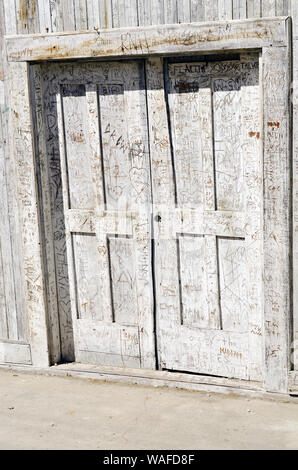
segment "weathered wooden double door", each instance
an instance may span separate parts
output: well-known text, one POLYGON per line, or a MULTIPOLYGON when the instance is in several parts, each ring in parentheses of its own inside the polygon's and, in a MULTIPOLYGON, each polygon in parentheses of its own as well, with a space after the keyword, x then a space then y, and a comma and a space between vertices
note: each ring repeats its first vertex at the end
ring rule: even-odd
POLYGON ((259 55, 251 54, 245 56, 180 59, 160 59, 46 65, 39 77, 42 100, 35 103, 44 109, 39 134, 44 128, 45 142, 40 159, 48 279, 49 309, 58 313, 62 358, 72 335, 76 361, 105 365, 153 369, 157 366, 164 369, 261 381, 263 317, 262 292, 262 160, 261 107, 259 77, 259 55))

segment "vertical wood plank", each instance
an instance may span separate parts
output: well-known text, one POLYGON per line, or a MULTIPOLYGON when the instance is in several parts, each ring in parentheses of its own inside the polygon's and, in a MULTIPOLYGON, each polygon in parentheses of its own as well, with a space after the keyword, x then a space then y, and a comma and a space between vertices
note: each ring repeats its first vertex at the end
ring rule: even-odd
POLYGON ((114 28, 118 28, 120 27, 119 8, 119 0, 111 0, 112 12, 112 27, 114 28))
POLYGON ((87 3, 87 19, 88 25, 87 23, 88 30, 98 29, 100 24, 99 19, 99 0, 88 0, 87 3))
POLYGON ((65 30, 64 26, 63 17, 63 5, 65 5, 70 1, 68 0, 63 0, 63 4, 61 0, 52 0, 50 1, 51 21, 51 28, 52 32, 61 32, 65 30))
POLYGON ((138 26, 138 4, 137 0, 126 0, 125 3, 124 9, 125 17, 125 24, 122 25, 128 27, 131 26, 138 26))
MULTIPOLYGON (((57 92, 56 96, 57 102, 57 116, 58 136, 60 155, 61 174, 62 184, 63 202, 64 214, 66 214, 70 206, 70 199, 68 191, 68 180, 66 170, 67 166, 66 159, 66 150, 64 142, 64 138, 63 109, 61 92, 58 88, 58 85, 56 81, 57 92)), ((73 323, 73 334, 75 357, 77 357, 78 349, 78 328, 76 320, 77 318, 76 292, 75 269, 74 262, 70 262, 68 265, 69 289, 71 308, 73 323)), ((74 251, 72 241, 72 236, 68 228, 68 218, 65 221, 65 233, 67 257, 68 260, 73 260, 74 251)))
POLYGON ((164 12, 165 24, 173 24, 177 23, 177 4, 176 0, 164 0, 164 12))
MULTIPOLYGON (((293 129, 293 338, 292 336, 294 352, 293 350, 292 364, 295 370, 298 370, 298 129, 294 124, 293 129)), ((293 35, 295 39, 293 41, 293 62, 294 66, 293 73, 293 85, 292 93, 293 115, 293 121, 294 123, 298 122, 298 43, 297 39, 298 29, 298 2, 294 1, 291 4, 291 9, 290 13, 293 19, 293 35)))
POLYGON ((264 1, 264 0, 262 2, 262 17, 272 17, 276 15, 276 11, 275 6, 276 0, 268 0, 264 1))
POLYGON ((189 23, 190 21, 191 16, 190 15, 190 0, 182 0, 177 3, 177 19, 178 23, 189 23))
POLYGON ((151 3, 151 24, 153 25, 160 24, 164 24, 165 22, 164 9, 164 0, 152 0, 151 3))
POLYGON ((213 136, 212 113, 212 95, 211 88, 202 88, 199 95, 200 99, 200 127, 201 145, 204 181, 204 206, 205 210, 215 210, 215 192, 214 169, 214 153, 213 136))
POLYGON ((219 0, 215 0, 211 2, 205 0, 205 21, 215 21, 219 19, 219 0))
POLYGON ((74 4, 75 22, 75 29, 76 31, 80 31, 87 30, 87 13, 86 0, 74 0, 74 4))
MULTIPOLYGON (((63 202, 61 178, 57 115, 57 96, 60 92, 57 76, 57 68, 53 70, 53 66, 47 68, 43 64, 42 88, 44 104, 43 131, 40 135, 40 140, 44 136, 45 142, 39 142, 40 150, 40 179, 43 184, 41 196, 45 207, 43 222, 45 241, 44 248, 46 252, 45 260, 48 265, 48 283, 49 295, 55 298, 59 315, 59 322, 60 334, 64 341, 60 344, 62 357, 66 360, 73 360, 73 342, 72 325, 70 311, 69 283, 68 272, 65 233, 65 219, 63 209, 63 202), (51 209, 50 215, 46 211, 50 205, 51 209), (46 145, 46 149, 43 149, 42 145, 46 145), (53 246, 51 247, 51 237, 53 246)), ((49 321, 53 321, 53 338, 49 337, 54 346, 57 342, 55 336, 55 306, 51 307, 51 301, 49 297, 50 304, 49 321)), ((57 352, 52 349, 52 359, 57 352)))
MULTIPOLYGON (((127 8, 128 8, 127 4, 127 0, 117 0, 115 1, 113 0, 113 6, 115 3, 115 7, 117 12, 117 23, 119 26, 120 27, 126 27, 127 25, 127 19, 128 13, 127 8)), ((131 0, 128 0, 129 4, 131 3, 131 0)))
POLYGON ((38 4, 40 31, 42 33, 47 33, 51 32, 51 17, 50 4, 50 0, 39 0, 38 4))
POLYGON ((39 17, 38 0, 27 0, 27 10, 28 28, 28 32, 31 34, 35 34, 40 32, 39 17))
POLYGON ((61 16, 62 22, 61 26, 63 31, 75 31, 76 27, 75 26, 76 17, 75 19, 75 9, 74 0, 60 0, 59 8, 61 16))
POLYGON ((151 0, 138 0, 138 22, 139 26, 148 25, 152 24, 151 23, 151 0))
MULTIPOLYGON (((6 174, 5 167, 5 157, 4 153, 5 149, 5 139, 6 129, 4 118, 2 121, 2 114, 5 106, 4 97, 4 84, 1 72, 0 91, 0 195, 2 203, 0 209, 0 214, 2 222, 0 228, 1 229, 0 234, 0 338, 4 339, 8 339, 9 336, 7 316, 7 302, 5 292, 4 275, 3 256, 2 252, 3 248, 2 232, 6 233, 9 237, 10 227, 3 220, 3 216, 5 216, 6 210, 5 197, 7 198, 6 174)), ((4 25, 2 21, 0 21, 0 54, 2 51, 2 46, 1 37, 3 33, 3 29, 4 25)), ((0 57, 2 59, 1 54, 0 57)))
POLYGON ((291 11, 291 0, 284 0, 283 3, 283 10, 282 14, 283 16, 287 16, 289 15, 290 17, 291 11))
MULTIPOLYGON (((44 264, 47 275, 47 307, 48 322, 50 326, 49 331, 49 336, 50 356, 52 365, 62 360, 60 340, 59 314, 58 311, 58 296, 56 278, 56 271, 54 251, 54 239, 52 215, 51 195, 48 154, 45 141, 49 139, 48 131, 45 127, 45 121, 49 122, 46 117, 44 106, 44 93, 42 79, 42 70, 40 65, 35 65, 32 71, 32 76, 34 80, 34 90, 32 94, 32 103, 34 111, 34 125, 35 147, 38 161, 37 172, 39 181, 38 194, 40 199, 41 215, 43 234, 44 264)), ((67 336, 63 334, 63 343, 67 340, 67 336)))
MULTIPOLYGON (((205 88, 201 88, 199 94, 200 131, 203 169, 204 179, 204 209, 213 212, 216 208, 215 186, 216 188, 214 161, 214 141, 213 128, 212 91, 210 86, 205 88)), ((208 324, 209 328, 217 329, 221 329, 221 315, 219 297, 219 286, 218 257, 217 237, 210 235, 205 235, 205 249, 204 264, 206 268, 206 274, 208 297, 208 324)))
POLYGON ((289 13, 289 1, 287 0, 276 0, 275 5, 275 15, 278 16, 287 16, 289 13))
POLYGON ((233 0, 233 19, 243 19, 247 17, 246 6, 246 0, 233 0))
POLYGON ((247 0, 247 18, 253 18, 260 17, 261 15, 261 0, 247 0))
MULTIPOLYGON (((146 63, 147 89, 148 115, 149 138, 151 159, 152 177, 152 187, 154 210, 156 213, 162 207, 166 208, 167 214, 172 213, 175 207, 175 190, 173 182, 173 173, 167 111, 164 92, 164 79, 163 60, 160 58, 150 58, 146 63)), ((169 281, 167 284, 169 290, 174 297, 165 299, 165 309, 169 306, 170 311, 174 314, 173 323, 173 328, 180 324, 181 320, 175 313, 180 311, 176 287, 178 284, 178 269, 177 244, 176 240, 163 239, 159 222, 155 222, 154 227, 154 243, 155 257, 159 258, 161 262, 155 265, 156 287, 156 294, 158 299, 164 299, 161 286, 162 280, 162 276, 169 281), (174 302, 175 307, 171 307, 174 302)), ((161 352, 161 339, 162 333, 160 325, 157 326, 157 349, 161 352)))
POLYGON ((112 0, 101 0, 100 5, 99 11, 100 23, 100 28, 112 28, 113 25, 112 20, 112 0))
MULTIPOLYGON (((9 70, 3 38, 5 31, 5 22, 4 5, 0 2, 0 97, 1 129, 0 133, 1 137, 1 165, 2 171, 1 175, 4 179, 0 182, 2 191, 4 192, 1 198, 3 214, 2 224, 0 232, 3 256, 2 261, 5 271, 5 278, 3 281, 8 299, 6 307, 6 314, 12 318, 8 323, 12 321, 17 325, 17 334, 14 333, 16 330, 15 326, 11 326, 11 333, 17 340, 27 341, 27 324, 26 311, 24 303, 24 291, 23 272, 22 268, 21 231, 19 224, 19 220, 18 201, 16 191, 15 171, 14 160, 14 142, 12 132, 12 121, 13 113, 10 104, 9 99, 11 91, 11 86, 9 70), (12 298, 12 289, 16 292, 12 298)), ((15 33, 17 32, 16 22, 14 25, 15 33)))
POLYGON ((24 34, 28 33, 28 27, 27 8, 27 4, 26 0, 15 0, 16 12, 17 26, 17 30, 18 34, 24 34))
POLYGON ((218 3, 219 15, 219 20, 228 20, 233 18, 233 5, 232 0, 219 0, 218 3))
POLYGON ((168 119, 164 94, 164 86, 163 61, 159 58, 148 59, 147 68, 147 78, 148 114, 149 137, 151 157, 152 173, 154 173, 153 184, 153 188, 154 204, 160 205, 168 203, 171 208, 175 208, 175 193, 173 181, 172 166, 169 131, 168 126, 168 119), (166 172, 170 172, 168 175, 166 172))
POLYGON ((3 340, 8 339, 9 335, 7 320, 6 299, 5 293, 4 278, 4 273, 2 257, 2 247, 0 242, 0 336, 3 340))
POLYGON ((0 329, 2 333, 1 339, 19 340, 18 322, 15 298, 15 291, 13 271, 12 256, 10 234, 10 226, 8 216, 8 206, 5 157, 5 136, 7 129, 4 121, 3 108, 0 102, 0 198, 1 202, 0 213, 1 220, 0 229, 0 270, 0 329))
POLYGON ((201 22, 205 20, 205 4, 204 0, 191 0, 191 6, 190 4, 191 12, 191 22, 201 22))
POLYGON ((5 35, 12 35, 17 33, 16 11, 15 5, 15 1, 13 0, 3 0, 4 12, 4 13, 5 35))
POLYGON ((289 112, 288 93, 290 76, 288 68, 290 63, 287 48, 263 48, 263 78, 264 128, 264 223, 265 230, 264 237, 264 284, 265 339, 265 386, 267 391, 287 393, 288 370, 289 364, 289 348, 290 311, 291 305, 290 299, 291 281, 289 260, 290 258, 290 216, 288 208, 291 207, 290 198, 290 159, 291 151, 289 145, 289 112))
POLYGON ((242 53, 241 58, 242 75, 241 80, 241 119, 242 149, 244 161, 244 179, 246 191, 245 205, 247 222, 249 227, 245 242, 245 292, 249 302, 248 331, 250 330, 249 341, 250 379, 258 381, 263 379, 262 363, 264 334, 263 333, 263 265, 262 261, 263 228, 264 224, 263 219, 263 157, 262 114, 262 86, 260 82, 261 54, 248 54, 242 53))

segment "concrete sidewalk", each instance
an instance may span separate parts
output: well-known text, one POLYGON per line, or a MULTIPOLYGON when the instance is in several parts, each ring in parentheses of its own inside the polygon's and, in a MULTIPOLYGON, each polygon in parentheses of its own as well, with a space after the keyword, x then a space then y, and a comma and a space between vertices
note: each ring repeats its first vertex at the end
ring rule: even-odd
POLYGON ((23 374, 11 371, 0 370, 0 449, 190 449, 298 449, 298 403, 279 403, 273 401, 169 389, 157 389, 131 385, 122 385, 60 377, 52 377, 23 374))

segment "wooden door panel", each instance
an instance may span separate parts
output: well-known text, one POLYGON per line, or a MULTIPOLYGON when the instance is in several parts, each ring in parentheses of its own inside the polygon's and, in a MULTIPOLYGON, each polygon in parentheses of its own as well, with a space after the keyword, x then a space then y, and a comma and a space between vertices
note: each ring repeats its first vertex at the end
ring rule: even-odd
POLYGON ((72 245, 74 266, 76 286, 76 299, 77 319, 87 319, 97 321, 103 320, 102 310, 99 307, 101 303, 101 293, 99 289, 100 284, 99 279, 100 275, 99 264, 97 253, 97 243, 95 233, 80 233, 72 232, 72 245))
POLYGON ((114 323, 105 323, 100 325, 100 327, 93 322, 86 320, 79 320, 77 327, 77 348, 78 354, 77 358, 78 362, 84 362, 96 364, 124 367, 141 368, 140 345, 140 340, 138 327, 129 327, 114 323))
POLYGON ((91 172, 91 164, 89 156, 88 117, 88 113, 86 88, 83 84, 79 85, 63 84, 61 87, 61 99, 63 126, 65 143, 66 170, 69 205, 69 209, 85 209, 83 210, 93 209, 96 201, 93 185, 89 183, 92 181, 91 172))
POLYGON ((215 205, 217 210, 222 210, 239 211, 243 210, 243 162, 241 144, 241 83, 241 77, 233 78, 227 78, 211 79, 213 123, 214 154, 215 176, 215 205))
POLYGON ((143 63, 139 61, 54 66, 48 69, 48 75, 56 92, 59 148, 61 167, 69 281, 76 360, 111 365, 154 368, 153 307, 151 260, 150 213, 147 206, 151 199, 146 100, 143 63))
POLYGON ((154 368, 153 304, 151 233, 153 228, 156 297, 157 342, 160 368, 256 380, 261 380, 262 338, 262 178, 259 75, 259 59, 257 55, 242 55, 240 60, 177 63, 172 59, 163 68, 163 59, 147 59, 146 84, 142 61, 66 65, 54 65, 50 76, 57 101, 59 153, 61 161, 64 213, 71 305, 75 340, 76 360, 106 365, 154 368), (153 227, 149 205, 153 202, 153 227))
POLYGON ((244 238, 239 238, 217 237, 217 248, 219 267, 218 265, 219 276, 221 315, 222 330, 227 331, 248 331, 248 323, 249 311, 247 302, 246 283, 246 250, 244 238))
POLYGON ((165 112, 160 114, 159 133, 167 143, 162 157, 163 171, 163 193, 156 187, 161 185, 161 177, 154 163, 159 159, 159 135, 155 130, 157 121, 154 108, 159 99, 162 108, 162 95, 157 91, 156 77, 160 76, 160 85, 162 89, 162 66, 158 58, 148 62, 148 108, 153 168, 153 194, 158 196, 154 228, 158 348, 160 365, 164 369, 181 370, 246 379, 260 380, 262 359, 262 299, 261 295, 262 277, 262 177, 260 116, 259 61, 258 55, 242 55, 240 60, 178 63, 173 59, 166 64, 165 112))

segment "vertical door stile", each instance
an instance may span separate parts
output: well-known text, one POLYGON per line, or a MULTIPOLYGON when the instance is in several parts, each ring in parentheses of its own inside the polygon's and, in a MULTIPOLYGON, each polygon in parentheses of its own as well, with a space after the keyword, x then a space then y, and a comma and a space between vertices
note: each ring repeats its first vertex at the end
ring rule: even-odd
POLYGON ((105 202, 101 147, 100 143, 101 137, 99 130, 98 88, 96 84, 87 84, 86 89, 87 107, 88 143, 90 151, 91 174, 95 197, 94 220, 95 220, 94 227, 96 231, 97 252, 93 255, 98 257, 99 283, 101 317, 103 321, 109 323, 114 322, 111 292, 111 277, 107 275, 107 271, 110 272, 110 265, 108 244, 104 221, 105 202))
POLYGON ((262 228, 263 224, 262 217, 263 210, 262 201, 262 189, 263 185, 262 170, 262 134, 261 129, 259 71, 259 57, 254 54, 242 54, 241 59, 242 72, 241 77, 241 105, 242 127, 242 150, 244 159, 243 163, 245 196, 246 229, 245 246, 246 274, 246 289, 248 320, 249 342, 250 380, 262 380, 262 373, 260 359, 262 355, 263 333, 261 313, 263 309, 262 298, 262 228))
POLYGON ((35 94, 34 92, 35 104, 35 111, 36 121, 35 119, 37 141, 39 178, 41 183, 42 213, 41 217, 44 229, 44 234, 45 267, 47 274, 47 279, 48 321, 51 326, 49 337, 50 343, 50 355, 51 363, 56 363, 60 361, 62 356, 61 354, 60 331, 58 308, 58 299, 56 279, 55 256, 54 249, 54 239, 51 204, 50 181, 47 152, 45 143, 46 139, 46 112, 43 99, 44 93, 41 66, 36 64, 33 69, 35 94))
POLYGON ((77 311, 76 288, 76 278, 73 260, 73 254, 72 237, 69 225, 68 212, 70 208, 70 200, 68 188, 67 163, 66 147, 65 142, 65 132, 63 112, 63 104, 60 84, 56 82, 57 115, 58 133, 60 159, 62 184, 63 202, 65 221, 65 230, 66 248, 68 263, 70 298, 72 316, 73 326, 74 344, 75 354, 77 354, 78 336, 77 321, 77 311))
POLYGON ((140 81, 129 81, 129 90, 126 91, 126 105, 128 142, 130 142, 130 151, 132 162, 132 167, 130 171, 131 179, 133 185, 136 191, 136 198, 132 207, 132 226, 133 238, 135 242, 136 258, 135 263, 136 271, 137 303, 139 319, 140 350, 141 368, 155 369, 154 338, 153 305, 152 267, 151 264, 152 259, 151 248, 151 212, 150 207, 152 200, 152 193, 150 171, 150 159, 148 142, 146 88, 143 63, 139 62, 140 81))
MULTIPOLYGON (((175 213, 175 190, 173 180, 173 172, 171 156, 171 148, 164 85, 164 77, 163 58, 149 58, 146 62, 147 92, 149 137, 152 172, 153 216, 154 259, 159 261, 154 265, 155 276, 157 311, 156 323, 157 347, 160 361, 163 355, 161 349, 163 344, 162 337, 170 335, 175 337, 177 333, 177 327, 181 324, 180 307, 178 296, 178 264, 176 240, 172 238, 171 227, 175 213), (165 328, 168 322, 172 323, 171 331, 165 328)), ((159 369, 164 365, 159 362, 159 369)))
MULTIPOLYGON (((200 100, 199 104, 200 120, 201 147, 203 167, 204 201, 204 210, 209 211, 216 211, 215 180, 214 156, 213 139, 213 127, 212 104, 212 92, 210 80, 206 88, 200 88, 199 93, 200 100)), ((208 299, 209 321, 209 327, 213 329, 221 329, 221 317, 219 297, 218 292, 219 290, 218 279, 217 240, 215 235, 205 235, 205 265, 207 280, 208 299)))

